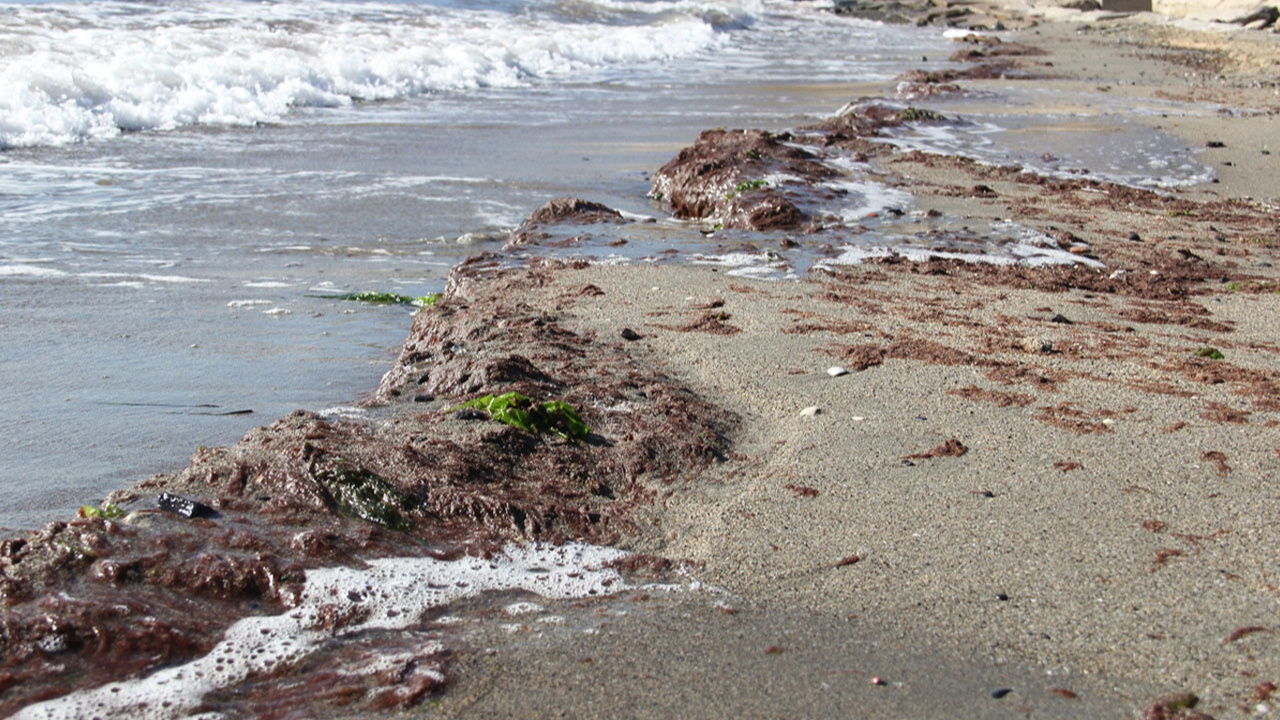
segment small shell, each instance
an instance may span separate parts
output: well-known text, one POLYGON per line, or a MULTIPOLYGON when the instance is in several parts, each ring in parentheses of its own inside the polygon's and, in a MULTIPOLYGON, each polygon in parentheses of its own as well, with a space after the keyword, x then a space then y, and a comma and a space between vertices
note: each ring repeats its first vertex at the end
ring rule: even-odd
POLYGON ((833 377, 836 377, 848 374, 848 370, 843 367, 839 366, 831 366, 827 371, 828 374, 833 377))
POLYGON ((811 406, 803 409, 800 413, 801 416, 810 417, 816 416, 821 413, 821 409, 815 406, 811 406))

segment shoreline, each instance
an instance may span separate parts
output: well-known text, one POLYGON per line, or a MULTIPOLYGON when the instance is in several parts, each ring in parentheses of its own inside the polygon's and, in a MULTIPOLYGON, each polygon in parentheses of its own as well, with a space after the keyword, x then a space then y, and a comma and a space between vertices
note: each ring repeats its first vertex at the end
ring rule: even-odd
MULTIPOLYGON (((785 284, 734 277, 720 268, 670 265, 597 266, 549 261, 527 270, 488 273, 481 262, 460 265, 439 308, 418 317, 395 368, 385 377, 370 425, 328 423, 299 412, 247 436, 236 448, 197 452, 192 468, 111 496, 130 511, 161 490, 205 498, 222 519, 224 552, 258 559, 212 573, 224 617, 289 605, 289 588, 307 568, 379 555, 476 552, 508 538, 585 539, 691 563, 694 577, 727 593, 733 612, 717 609, 711 595, 664 604, 599 641, 589 637, 523 644, 526 633, 460 650, 451 683, 433 710, 441 715, 548 716, 567 709, 645 715, 630 702, 665 693, 674 709, 699 700, 701 652, 742 659, 743 675, 720 687, 727 699, 711 716, 769 714, 778 704, 806 717, 852 707, 871 713, 1062 716, 1193 717, 1162 696, 1194 693, 1202 711, 1226 717, 1267 703, 1280 675, 1274 615, 1277 582, 1265 562, 1280 551, 1267 479, 1280 468, 1280 351, 1270 335, 1277 322, 1274 197, 1243 198, 1280 186, 1257 127, 1275 124, 1275 103, 1261 115, 1168 123, 1187 143, 1213 129, 1208 160, 1232 163, 1217 185, 1158 194, 1090 181, 1049 180, 953 157, 881 149, 871 162, 912 192, 918 207, 969 219, 1012 219, 1059 233, 1062 249, 1104 262, 1108 271, 875 260, 785 284), (532 397, 568 396, 590 421, 600 440, 576 445, 525 437, 513 429, 428 412, 486 391, 515 388, 532 397), (330 478, 358 478, 379 497, 356 523, 330 478), (416 456, 477 484, 464 492, 412 467, 416 456), (831 653, 871 637, 876 646, 838 669, 823 669, 831 653), (821 701, 801 678, 825 672, 847 685, 821 701), (406 542, 393 531, 420 518, 438 524, 409 531, 438 550, 406 542), (688 632, 709 627, 684 656, 679 645, 688 632), (562 677, 535 696, 524 683, 562 677), (520 297, 493 297, 503 287, 520 289, 520 297), (412 509, 397 492, 430 504, 412 509), (783 677, 778 685, 741 679, 783 677)), ((127 592, 128 569, 116 555, 146 557, 148 528, 168 531, 202 554, 208 528, 143 511, 122 520, 81 519, 3 548, 6 604, 30 604, 34 589, 88 572, 127 592)), ((1051 53, 1024 61, 1092 83, 1103 65, 1132 63, 1138 27, 1080 35, 1074 26, 1048 23, 1018 37, 1051 53), (1072 57, 1088 57, 1089 67, 1068 69, 1072 57)), ((1246 72, 1178 91, 1261 103, 1267 93, 1246 72)), ((1125 96, 1184 81, 1149 69, 1122 77, 1125 96)), ((207 572, 179 553, 172 559, 174 587, 207 572)))

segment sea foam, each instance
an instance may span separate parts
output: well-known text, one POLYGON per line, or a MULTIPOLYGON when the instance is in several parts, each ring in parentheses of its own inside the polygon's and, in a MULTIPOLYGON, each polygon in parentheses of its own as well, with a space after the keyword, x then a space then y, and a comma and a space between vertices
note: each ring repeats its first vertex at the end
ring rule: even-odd
POLYGON ((510 9, 461 9, 426 3, 281 2, 255 3, 226 0, 195 0, 183 3, 46 3, 11 5, 0 17, 0 147, 52 145, 113 136, 129 130, 167 130, 198 124, 247 125, 278 121, 298 106, 337 107, 360 101, 397 99, 434 92, 523 85, 545 77, 581 74, 614 66, 663 61, 704 51, 724 42, 721 25, 747 22, 756 3, 746 1, 643 3, 596 2, 575 4, 592 10, 571 16, 551 2, 511 3, 510 9))
POLYGON ((627 588, 620 575, 606 564, 627 555, 623 551, 578 543, 559 546, 510 546, 491 559, 471 558, 448 562, 429 558, 394 558, 370 560, 366 569, 339 567, 308 571, 300 603, 289 612, 273 616, 243 618, 229 628, 222 641, 207 654, 180 666, 162 669, 146 677, 118 682, 25 707, 15 718, 169 718, 185 716, 198 708, 204 695, 301 660, 328 640, 373 630, 394 630, 411 626, 427 610, 486 592, 521 589, 552 599, 610 595, 627 588), (358 610, 363 620, 338 628, 326 628, 323 618, 341 617, 358 610))

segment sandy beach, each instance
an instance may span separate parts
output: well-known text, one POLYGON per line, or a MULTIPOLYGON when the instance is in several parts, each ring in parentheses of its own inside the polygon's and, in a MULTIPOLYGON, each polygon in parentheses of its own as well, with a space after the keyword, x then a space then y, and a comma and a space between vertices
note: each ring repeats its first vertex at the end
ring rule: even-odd
MULTIPOLYGON (((222 569, 208 594, 228 603, 176 656, 206 651, 236 614, 292 607, 291 584, 320 564, 399 554, 454 556, 509 540, 585 540, 637 552, 652 562, 646 578, 682 589, 634 588, 610 598, 557 602, 513 624, 490 621, 514 595, 456 610, 476 623, 430 656, 448 669, 448 681, 420 682, 404 712, 435 717, 763 717, 1180 718, 1270 716, 1280 675, 1280 497, 1273 480, 1280 472, 1280 268, 1280 141, 1276 140, 1280 35, 1264 30, 1215 29, 1148 16, 986 8, 983 14, 1022 29, 955 45, 1010 64, 999 77, 941 79, 976 95, 1017 75, 1040 91, 1047 117, 1083 87, 1119 103, 1166 99, 1223 107, 1216 113, 1136 116, 1197 149, 1218 180, 1189 188, 1148 190, 1086 178, 1046 177, 1015 168, 879 145, 865 160, 888 185, 912 194, 914 214, 958 218, 979 228, 1011 220, 1055 239, 1053 251, 1079 262, 1039 267, 888 254, 786 280, 752 279, 725 262, 601 264, 547 260, 524 269, 494 269, 492 257, 459 267, 437 306, 419 314, 401 356, 377 393, 370 427, 326 422, 299 412, 227 449, 200 449, 182 474, 159 476, 110 498, 128 510, 161 490, 201 499, 222 515, 215 541, 168 520, 79 520, 3 547, 8 632, 39 626, 40 589, 74 581, 56 567, 65 561, 118 585, 105 546, 146 559, 159 556, 148 528, 178 533, 160 560, 173 587, 190 581, 180 550, 209 542, 256 553, 254 563, 222 569), (597 433, 578 445, 439 411, 481 394, 512 390, 574 402, 597 433), (355 477, 379 496, 362 527, 336 517, 354 512, 337 481, 355 477), (439 479, 438 467, 454 473, 470 495, 439 479), (67 537, 92 550, 68 560, 67 537)), ((363 717, 384 708, 355 690, 332 698, 306 708, 311 715, 363 717)), ((590 208, 567 218, 599 236, 611 233, 611 210, 590 208)), ((9 666, 5 689, 52 671, 9 666)), ((827 143, 867 143, 849 127, 824 130, 827 143)), ((748 248, 786 256, 792 236, 748 248)), ((537 255, 536 223, 517 243, 537 255)), ((414 665, 405 659, 390 682, 407 683, 414 665)), ((234 712, 290 715, 267 703, 234 712)), ((314 673, 301 684, 323 689, 328 677, 314 673)))
POLYGON ((1046 88, 1102 84, 1122 98, 1174 95, 1257 110, 1202 119, 1155 117, 1148 121, 1206 150, 1221 181, 1169 196, 1182 210, 1096 188, 1046 189, 972 163, 899 155, 880 166, 898 175, 923 206, 971 218, 1008 218, 1064 228, 1108 266, 1096 278, 1147 276, 1111 284, 1067 280, 1055 271, 997 271, 951 263, 870 263, 792 283, 751 281, 711 266, 593 267, 558 275, 558 286, 598 286, 602 294, 555 307, 569 325, 606 337, 633 327, 644 339, 625 346, 738 416, 733 458, 692 488, 673 493, 630 548, 694 562, 698 578, 726 592, 738 614, 682 606, 635 611, 618 636, 562 643, 553 656, 498 638, 495 653, 470 660, 440 709, 457 716, 694 715, 710 717, 1187 717, 1268 714, 1280 666, 1276 637, 1278 587, 1275 476, 1280 469, 1274 256, 1280 165, 1270 153, 1278 99, 1266 76, 1276 61, 1275 35, 1196 32, 1139 17, 1035 26, 1014 36, 1050 53, 1034 61, 1055 79, 1036 81, 1046 88), (1226 199, 1257 221, 1203 217, 1226 199), (724 324, 720 332, 679 331, 712 313, 724 324), (1194 711, 1161 701, 1187 692, 1200 698, 1194 711), (1172 280, 1181 264, 1202 268, 1197 279, 1172 280), (986 199, 965 191, 981 183, 986 199))

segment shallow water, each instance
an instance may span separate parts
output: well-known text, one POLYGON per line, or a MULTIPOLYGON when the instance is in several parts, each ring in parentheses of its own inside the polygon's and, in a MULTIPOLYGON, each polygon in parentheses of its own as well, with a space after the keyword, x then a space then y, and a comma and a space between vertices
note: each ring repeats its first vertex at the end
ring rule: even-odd
MULTIPOLYGON (((232 443, 247 430, 300 407, 319 411, 359 400, 374 388, 408 329, 410 309, 351 304, 313 296, 375 289, 415 296, 442 289, 448 268, 471 253, 499 249, 506 233, 547 199, 580 195, 640 217, 662 215, 645 197, 649 174, 709 126, 792 128, 829 114, 849 99, 877 91, 906 68, 939 68, 954 46, 937 29, 888 27, 830 16, 815 2, 708 0, 704 2, 278 2, 200 1, 190 3, 0 3, 0 144, 0 291, 0 430, 7 442, 0 460, 0 527, 32 527, 154 472, 177 469, 196 446, 232 443)), ((717 253, 720 241, 676 223, 628 226, 626 256, 653 256, 668 248, 717 253)), ((951 131, 942 146, 995 156, 1033 152, 1021 125, 990 116, 982 132, 951 131)), ((1150 163, 1186 158, 1186 149, 1159 137, 1132 161, 1134 182, 1151 175, 1150 163)), ((1087 164, 1066 140, 1055 152, 1064 164, 1087 164)), ((858 202, 882 197, 871 182, 858 202)), ((1087 122, 1116 124, 1106 113, 1087 122)))

